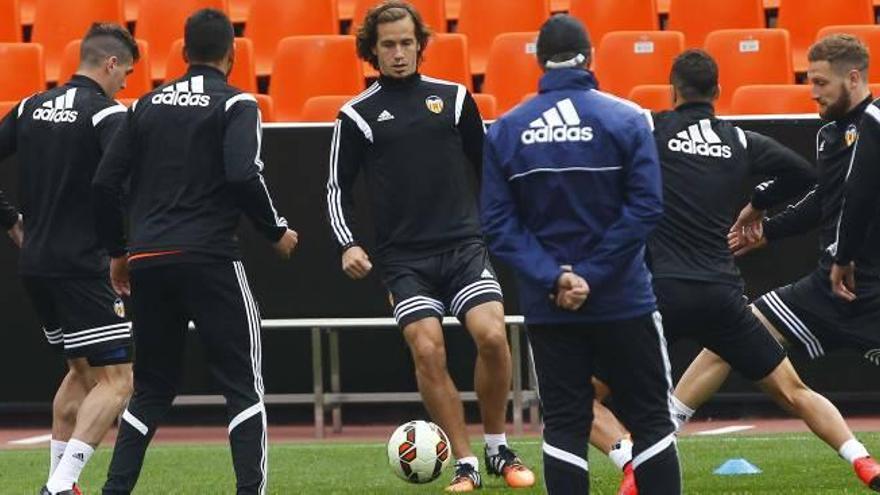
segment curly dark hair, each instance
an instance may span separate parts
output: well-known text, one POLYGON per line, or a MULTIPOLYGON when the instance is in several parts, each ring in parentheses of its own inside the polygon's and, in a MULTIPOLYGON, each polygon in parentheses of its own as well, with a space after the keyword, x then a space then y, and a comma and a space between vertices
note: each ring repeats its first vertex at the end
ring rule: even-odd
POLYGON ((398 21, 408 16, 412 19, 415 26, 415 36, 419 46, 418 57, 419 63, 428 44, 432 31, 427 27, 418 11, 408 2, 401 0, 389 0, 368 11, 361 26, 356 35, 357 53, 360 58, 370 63, 375 69, 379 69, 377 56, 372 52, 378 41, 378 28, 380 24, 398 21))

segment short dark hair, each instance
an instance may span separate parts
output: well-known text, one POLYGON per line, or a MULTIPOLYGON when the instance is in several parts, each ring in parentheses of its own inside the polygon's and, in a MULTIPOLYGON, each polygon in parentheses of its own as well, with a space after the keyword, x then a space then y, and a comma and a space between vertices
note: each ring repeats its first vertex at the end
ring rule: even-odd
POLYGON ((378 69, 378 57, 372 52, 378 41, 378 25, 393 22, 403 19, 409 16, 413 21, 415 28, 415 36, 419 45, 418 58, 421 62, 423 53, 427 46, 432 32, 424 22, 418 11, 410 3, 400 0, 389 0, 368 11, 361 26, 356 34, 357 52, 359 57, 368 62, 376 69, 378 69))
POLYGON ((184 47, 189 63, 212 63, 221 61, 230 51, 234 42, 234 32, 232 24, 227 16, 221 11, 214 9, 207 8, 196 11, 186 20, 184 36, 184 47))
POLYGON ((80 64, 91 67, 100 66, 107 57, 116 56, 120 61, 135 63, 139 60, 140 54, 137 44, 127 29, 115 23, 93 23, 85 35, 80 46, 80 64))
POLYGON ((717 95, 718 87, 718 67, 714 59, 705 51, 698 49, 689 49, 677 56, 673 62, 670 75, 670 82, 684 100, 701 99, 712 99, 717 95))
POLYGON ((826 37, 818 41, 811 46, 808 53, 808 62, 827 61, 837 73, 853 70, 857 70, 865 75, 869 65, 869 53, 867 48, 857 37, 847 34, 835 34, 826 37))

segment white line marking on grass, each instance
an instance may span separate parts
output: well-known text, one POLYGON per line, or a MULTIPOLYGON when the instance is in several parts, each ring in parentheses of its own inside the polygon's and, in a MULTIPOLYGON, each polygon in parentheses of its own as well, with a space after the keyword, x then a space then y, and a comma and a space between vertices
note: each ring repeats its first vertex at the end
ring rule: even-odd
POLYGON ((7 443, 14 445, 30 445, 43 443, 51 441, 52 435, 50 434, 41 435, 15 440, 10 441, 7 443))
POLYGON ((713 429, 700 431, 695 433, 695 435, 721 435, 725 434, 738 432, 747 430, 755 428, 755 425, 734 425, 713 429))

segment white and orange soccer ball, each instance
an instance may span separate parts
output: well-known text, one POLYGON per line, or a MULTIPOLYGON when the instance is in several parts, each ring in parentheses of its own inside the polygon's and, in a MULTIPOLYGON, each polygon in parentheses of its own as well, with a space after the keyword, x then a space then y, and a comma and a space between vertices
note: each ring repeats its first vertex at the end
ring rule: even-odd
POLYGON ((413 483, 427 483, 437 478, 448 464, 451 456, 448 438, 444 431, 434 423, 420 420, 415 420, 400 425, 391 436, 387 444, 388 460, 393 472, 403 480, 413 483))

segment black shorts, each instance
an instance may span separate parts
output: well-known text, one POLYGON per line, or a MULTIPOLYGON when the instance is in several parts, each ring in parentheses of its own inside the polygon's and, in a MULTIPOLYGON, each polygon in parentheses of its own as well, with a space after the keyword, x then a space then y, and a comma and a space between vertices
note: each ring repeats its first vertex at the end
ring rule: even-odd
POLYGON ((86 357, 91 366, 101 366, 131 362, 131 322, 126 319, 124 302, 114 293, 107 278, 56 278, 23 276, 23 284, 40 318, 46 338, 51 345, 62 350, 67 358, 86 357))
POLYGON ((414 322, 429 317, 441 319, 447 311, 464 323, 464 315, 473 307, 489 301, 503 301, 503 294, 484 244, 477 242, 463 243, 452 250, 423 258, 381 262, 382 280, 389 293, 394 316, 401 329, 414 322))
POLYGON ((745 377, 753 381, 760 380, 772 372, 785 358, 785 351, 751 311, 741 289, 732 285, 683 279, 662 278, 654 280, 654 289, 666 336, 669 342, 687 338, 693 340, 717 354, 745 377))
POLYGON ((760 297, 755 304, 761 312, 786 338, 791 345, 804 350, 813 359, 821 357, 834 348, 853 348, 875 364, 880 365, 880 279, 856 274, 856 300, 850 303, 837 298, 831 290, 828 270, 818 269, 809 275, 791 284, 774 290, 760 297))

